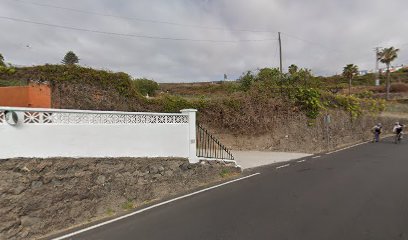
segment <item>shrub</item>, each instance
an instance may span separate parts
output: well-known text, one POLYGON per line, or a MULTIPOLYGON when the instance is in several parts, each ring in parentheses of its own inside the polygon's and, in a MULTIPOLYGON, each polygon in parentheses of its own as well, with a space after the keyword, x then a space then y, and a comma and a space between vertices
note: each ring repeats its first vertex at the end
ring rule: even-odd
POLYGON ((361 100, 362 109, 363 109, 371 113, 379 113, 385 110, 386 108, 386 101, 383 99, 365 99, 361 100))
POLYGON ((111 90, 115 89, 122 95, 126 97, 135 97, 140 95, 135 87, 132 83, 132 79, 128 74, 121 72, 114 73, 109 71, 99 70, 73 65, 74 66, 58 65, 47 65, 18 68, 12 68, 6 72, 4 70, 0 70, 0 79, 7 80, 20 80, 23 82, 33 81, 34 82, 50 82, 56 85, 62 83, 72 83, 87 84, 99 87, 105 90, 111 90))
POLYGON ((153 102, 155 102, 160 105, 161 111, 172 113, 178 112, 183 109, 193 108, 194 106, 192 103, 185 99, 179 96, 175 96, 166 94, 161 96, 158 100, 154 100, 153 102))
POLYGON ((0 74, 4 74, 11 75, 15 73, 16 71, 17 70, 13 67, 8 67, 4 65, 5 66, 0 65, 0 74))
POLYGON ((248 91, 251 87, 254 81, 255 81, 255 77, 253 73, 250 71, 249 71, 242 76, 240 78, 238 81, 240 82, 241 88, 244 91, 248 91))
POLYGON ((145 96, 147 95, 151 96, 155 95, 155 93, 159 88, 159 84, 156 82, 155 81, 143 78, 141 79, 136 79, 132 82, 135 87, 138 91, 140 93, 145 96))
POLYGON ((399 83, 395 83, 391 85, 391 92, 396 92, 394 93, 403 92, 408 92, 408 84, 399 83))
POLYGON ((354 119, 361 115, 362 111, 361 105, 359 100, 357 97, 353 96, 336 95, 335 98, 335 102, 337 105, 338 106, 342 108, 346 111, 350 113, 352 118, 354 118, 354 119))
POLYGON ((134 204, 132 200, 128 199, 130 200, 125 201, 127 202, 122 203, 121 207, 122 207, 123 210, 130 210, 134 208, 134 204))
POLYGON ((368 90, 366 90, 360 93, 356 94, 357 97, 362 98, 368 99, 373 98, 373 92, 368 90))
POLYGON ((295 103, 300 106, 300 108, 304 111, 305 111, 307 117, 314 119, 319 115, 320 111, 324 108, 324 104, 321 100, 321 95, 318 90, 311 88, 298 88, 295 94, 295 103))

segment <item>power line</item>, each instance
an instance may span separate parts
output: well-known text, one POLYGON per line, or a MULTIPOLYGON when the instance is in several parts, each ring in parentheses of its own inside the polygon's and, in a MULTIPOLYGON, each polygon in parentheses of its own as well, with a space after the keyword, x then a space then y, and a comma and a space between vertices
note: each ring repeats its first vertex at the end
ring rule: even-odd
POLYGON ((83 14, 87 14, 106 17, 116 18, 129 20, 141 22, 157 24, 164 24, 182 27, 194 28, 220 31, 241 32, 264 33, 276 33, 276 31, 266 30, 239 29, 229 29, 221 27, 215 26, 207 26, 193 25, 174 22, 149 19, 146 19, 135 17, 116 15, 90 11, 79 9, 65 7, 54 5, 40 3, 30 2, 19 0, 13 0, 11 1, 20 3, 27 4, 44 7, 57 9, 75 12, 83 14))
POLYGON ((326 46, 322 44, 312 41, 305 39, 292 35, 282 32, 281 33, 281 34, 291 38, 296 39, 300 41, 302 41, 309 44, 319 46, 322 48, 326 49, 327 50, 335 52, 339 54, 343 54, 344 53, 337 50, 338 49, 333 49, 326 46))
MULTIPOLYGON (((142 18, 125 16, 109 14, 78 9, 59 6, 55 5, 40 3, 32 2, 21 0, 9 0, 11 1, 23 4, 28 4, 43 7, 58 9, 86 14, 89 14, 99 16, 117 18, 130 20, 149 23, 174 25, 174 26, 194 28, 213 30, 223 31, 240 32, 268 33, 276 33, 277 31, 268 30, 234 29, 227 29, 222 27, 214 26, 208 26, 192 25, 174 22, 168 21, 164 21, 148 19, 144 19, 142 18)), ((335 52, 339 54, 347 54, 338 50, 330 48, 322 44, 282 32, 282 33, 288 37, 293 38, 306 43, 319 46, 328 50, 335 52)), ((214 40, 216 41, 209 40, 212 42, 231 42, 229 41, 224 41, 214 40)), ((188 38, 184 41, 190 41, 188 38)), ((408 45, 408 42, 407 44, 401 45, 403 46, 408 45)), ((173 40, 179 40, 179 39, 170 39, 173 40)), ((161 39, 160 36, 156 38, 161 39)), ((181 41, 185 39, 180 39, 181 41)), ((254 41, 259 41, 258 39, 254 41)))
MULTIPOLYGON (((277 31, 268 30, 240 29, 228 29, 223 27, 213 26, 192 25, 168 21, 164 21, 140 18, 136 17, 124 16, 103 13, 84 10, 41 3, 31 2, 20 0, 11 0, 11 1, 23 4, 28 4, 37 6, 63 10, 68 11, 99 16, 123 19, 156 24, 164 24, 185 27, 203 29, 223 31, 240 32, 267 33, 276 33, 277 31)), ((87 29, 75 27, 65 26, 40 22, 36 22, 28 20, 6 17, 0 16, 0 18, 18 22, 22 22, 27 23, 57 28, 102 34, 118 36, 138 38, 155 39, 161 40, 184 41, 199 42, 222 43, 256 42, 269 41, 274 41, 278 39, 255 39, 233 40, 222 40, 200 39, 178 38, 143 35, 119 33, 87 29)), ((282 32, 282 35, 313 45, 315 45, 325 49, 343 55, 347 53, 334 49, 319 43, 282 32)), ((405 47, 408 43, 401 45, 405 47)))
MULTIPOLYGON (((276 33, 279 31, 267 30, 240 29, 229 29, 221 27, 215 26, 210 26, 192 25, 174 22, 148 19, 146 19, 135 17, 117 15, 102 13, 73 8, 64 7, 60 6, 41 3, 32 2, 21 0, 9 0, 16 2, 24 4, 28 4, 43 7, 58 9, 85 14, 123 19, 136 21, 157 24, 165 24, 177 26, 181 27, 185 27, 203 29, 223 31, 238 32, 242 32, 265 33, 276 33)), ((345 54, 345 53, 328 47, 319 43, 304 39, 287 33, 280 32, 288 37, 296 39, 310 44, 319 46, 328 50, 341 54, 345 54)))
POLYGON ((279 49, 279 56, 280 62, 279 60, 280 65, 280 69, 279 67, 281 73, 283 72, 282 59, 282 47, 281 36, 281 32, 278 33, 279 49))
POLYGON ((101 34, 118 36, 127 37, 139 38, 152 39, 162 40, 183 41, 199 42, 222 43, 229 43, 252 42, 257 42, 274 41, 277 39, 251 39, 229 40, 221 40, 201 39, 179 38, 165 37, 155 36, 143 35, 129 34, 112 32, 96 30, 82 28, 66 26, 41 22, 9 17, 4 16, 0 16, 0 19, 8 20, 12 21, 25 23, 44 26, 71 30, 101 34))

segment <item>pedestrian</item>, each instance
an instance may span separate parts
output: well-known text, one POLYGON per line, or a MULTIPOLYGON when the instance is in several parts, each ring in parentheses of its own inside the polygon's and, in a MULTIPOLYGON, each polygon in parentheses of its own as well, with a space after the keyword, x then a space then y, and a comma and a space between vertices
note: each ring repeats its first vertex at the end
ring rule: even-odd
POLYGON ((383 124, 380 123, 376 124, 372 129, 372 133, 373 131, 374 137, 373 142, 379 142, 380 138, 380 134, 382 133, 382 125, 383 124))

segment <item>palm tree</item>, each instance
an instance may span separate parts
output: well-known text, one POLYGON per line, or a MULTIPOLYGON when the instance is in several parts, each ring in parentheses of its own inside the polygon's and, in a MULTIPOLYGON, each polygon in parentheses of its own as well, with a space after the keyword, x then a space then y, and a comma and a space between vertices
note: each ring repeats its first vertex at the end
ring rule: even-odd
POLYGON ((4 59, 3 55, 0 53, 0 66, 5 66, 4 59))
POLYGON ((293 64, 289 66, 288 69, 289 73, 292 75, 294 75, 298 70, 298 66, 294 64, 293 64))
POLYGON ((343 76, 349 80, 349 95, 351 95, 351 90, 352 80, 356 74, 357 76, 358 74, 358 67, 356 65, 352 64, 349 64, 345 66, 343 70, 343 76))
POLYGON ((379 52, 377 57, 379 61, 385 64, 386 64, 387 70, 386 92, 386 99, 389 100, 389 94, 391 86, 390 81, 390 70, 389 70, 391 62, 395 60, 398 56, 397 52, 400 50, 393 47, 389 47, 391 48, 384 48, 383 50, 379 52))

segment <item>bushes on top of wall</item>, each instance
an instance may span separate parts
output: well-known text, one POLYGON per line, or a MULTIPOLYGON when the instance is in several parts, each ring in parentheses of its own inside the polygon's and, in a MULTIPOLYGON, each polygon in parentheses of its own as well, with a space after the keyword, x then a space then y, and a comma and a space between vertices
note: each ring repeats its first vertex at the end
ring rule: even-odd
POLYGON ((0 78, 4 81, 17 80, 28 83, 31 82, 40 82, 38 83, 48 82, 52 84, 57 84, 61 82, 66 83, 68 82, 86 84, 97 85, 105 89, 116 89, 120 94, 128 97, 140 95, 138 90, 133 83, 132 79, 128 74, 121 72, 114 72, 102 70, 97 70, 90 68, 73 65, 74 66, 60 65, 50 65, 46 65, 29 67, 15 68, 13 73, 0 71, 0 78))

